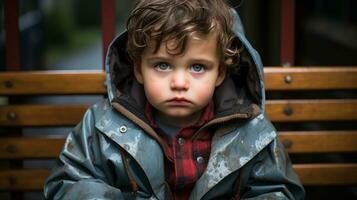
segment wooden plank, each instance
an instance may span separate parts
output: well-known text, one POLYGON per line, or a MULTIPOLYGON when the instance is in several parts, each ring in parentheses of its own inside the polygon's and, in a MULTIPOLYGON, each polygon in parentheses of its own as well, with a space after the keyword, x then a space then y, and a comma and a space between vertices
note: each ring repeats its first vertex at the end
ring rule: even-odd
POLYGON ((351 99, 344 99, 342 100, 273 100, 267 101, 266 106, 266 112, 269 118, 274 122, 314 121, 332 121, 353 120, 357 120, 357 100, 351 99))
POLYGON ((18 170, 1 170, 0 173, 0 191, 39 191, 43 189, 43 186, 46 179, 49 174, 49 171, 45 169, 20 169, 18 170))
POLYGON ((43 71, 23 72, 19 73, 13 72, 4 72, 0 73, 0 95, 23 95, 46 94, 103 94, 107 91, 104 84, 105 80, 105 74, 102 70, 80 71, 71 71, 43 71))
POLYGON ((37 159, 48 158, 57 158, 64 144, 65 140, 58 138, 51 138, 53 139, 47 138, 1 138, 0 143, 0 159, 29 159, 33 158, 37 159))
POLYGON ((74 125, 78 123, 82 118, 85 111, 90 105, 86 105, 81 105, 20 105, 0 106, 0 125, 7 126, 61 126, 74 125))
POLYGON ((357 152, 357 131, 300 131, 294 131, 289 132, 280 132, 280 138, 286 149, 290 153, 329 153, 334 152, 338 153, 347 152, 357 152))
POLYGON ((298 175, 300 179, 305 186, 320 186, 353 185, 357 185, 357 164, 353 163, 354 164, 295 164, 294 169, 298 175))
POLYGON ((267 90, 301 90, 334 89, 357 89, 357 67, 291 67, 287 68, 275 67, 264 67, 265 77, 265 85, 267 90))
MULTIPOLYGON (((0 72, 0 95, 25 95, 48 94, 104 94, 106 90, 104 86, 105 74, 102 70, 80 71, 73 71, 68 70, 64 71, 46 71, 18 72, 0 72)), ((293 67, 289 68, 275 67, 264 67, 265 77, 265 85, 267 90, 303 90, 326 89, 357 89, 357 67, 293 67)))
MULTIPOLYGON (((342 185, 357 185, 357 164, 294 164, 293 166, 303 184, 306 186, 319 186, 342 185)), ((23 169, 19 170, 0 170, 0 191, 39 191, 43 189, 43 185, 46 179, 49 174, 49 171, 45 169, 23 169)))
MULTIPOLYGON (((274 122, 310 121, 357 120, 357 100, 270 100, 272 101, 267 101, 266 110, 268 117, 274 122)), ((91 105, 86 105, 20 105, 0 106, 0 125, 5 126, 56 126, 75 125, 81 120, 84 112, 91 105)))

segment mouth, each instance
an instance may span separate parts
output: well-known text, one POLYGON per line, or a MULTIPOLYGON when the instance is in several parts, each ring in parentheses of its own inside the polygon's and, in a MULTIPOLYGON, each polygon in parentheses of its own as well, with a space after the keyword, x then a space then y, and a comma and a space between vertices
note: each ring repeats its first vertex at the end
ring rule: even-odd
POLYGON ((184 98, 180 98, 177 97, 170 99, 167 101, 168 105, 173 106, 186 106, 192 104, 192 102, 184 98))

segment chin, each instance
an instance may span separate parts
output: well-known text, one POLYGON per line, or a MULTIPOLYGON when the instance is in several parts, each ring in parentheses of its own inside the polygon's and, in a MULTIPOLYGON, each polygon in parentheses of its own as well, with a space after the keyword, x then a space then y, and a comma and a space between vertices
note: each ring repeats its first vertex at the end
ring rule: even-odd
POLYGON ((168 113, 165 115, 175 118, 181 118, 188 117, 191 115, 188 113, 181 113, 177 112, 175 113, 168 113))
POLYGON ((188 110, 174 109, 176 110, 172 110, 168 112, 164 112, 164 114, 170 117, 179 118, 187 117, 193 114, 193 113, 186 111, 188 110))

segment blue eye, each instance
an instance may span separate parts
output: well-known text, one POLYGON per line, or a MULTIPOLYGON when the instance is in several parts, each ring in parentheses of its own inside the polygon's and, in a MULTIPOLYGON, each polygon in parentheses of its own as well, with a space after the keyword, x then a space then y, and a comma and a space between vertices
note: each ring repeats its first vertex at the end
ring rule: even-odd
POLYGON ((205 68, 204 65, 200 64, 195 64, 191 66, 191 71, 196 73, 200 73, 204 72, 205 68))
POLYGON ((170 67, 167 63, 160 63, 156 65, 155 68, 160 71, 165 71, 171 68, 170 67))

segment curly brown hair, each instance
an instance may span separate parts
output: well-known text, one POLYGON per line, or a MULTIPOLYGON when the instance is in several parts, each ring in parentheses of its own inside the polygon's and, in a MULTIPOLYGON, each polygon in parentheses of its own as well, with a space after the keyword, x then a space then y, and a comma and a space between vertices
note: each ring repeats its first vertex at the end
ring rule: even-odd
POLYGON ((180 54, 184 52, 186 47, 188 38, 194 34, 206 35, 213 31, 217 34, 217 48, 221 63, 221 66, 227 66, 231 64, 235 57, 239 54, 239 50, 233 45, 235 36, 232 30, 233 22, 233 18, 231 14, 230 8, 224 0, 138 0, 127 22, 128 37, 127 50, 130 57, 134 62, 140 60, 144 49, 148 46, 151 41, 155 42, 154 54, 157 52, 162 42, 168 41, 173 39, 177 40, 177 45, 174 50, 180 54))

